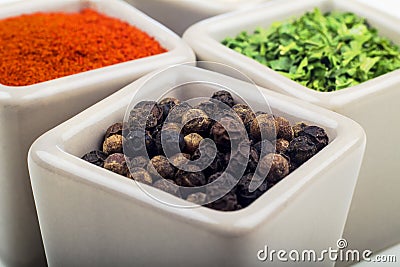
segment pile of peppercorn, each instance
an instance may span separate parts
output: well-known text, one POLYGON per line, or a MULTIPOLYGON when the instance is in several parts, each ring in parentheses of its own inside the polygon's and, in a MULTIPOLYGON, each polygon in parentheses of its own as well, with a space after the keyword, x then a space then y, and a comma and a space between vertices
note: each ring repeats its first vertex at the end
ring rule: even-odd
POLYGON ((86 161, 142 183, 148 184, 194 203, 201 204, 213 209, 224 211, 232 211, 246 207, 277 183, 327 145, 329 140, 324 128, 316 126, 310 126, 303 122, 291 126, 287 119, 262 112, 253 112, 251 108, 244 104, 236 104, 231 94, 226 91, 216 91, 210 99, 193 106, 186 102, 182 102, 175 98, 165 98, 158 102, 152 101, 140 101, 130 112, 128 121, 111 125, 105 133, 102 149, 90 152, 82 157, 86 161), (240 148, 244 143, 249 149, 244 159, 239 150, 231 156, 231 147, 234 143, 240 148), (195 164, 189 166, 189 170, 180 168, 182 163, 195 162, 209 162, 206 168, 196 168, 195 164), (234 177, 238 173, 234 166, 238 166, 245 161, 244 174, 239 178, 234 177), (171 157, 167 150, 175 145, 179 151, 171 157), (257 190, 250 190, 251 181, 259 180, 257 190), (229 192, 217 199, 214 197, 229 187, 229 192), (226 169, 230 161, 234 162, 233 169, 226 169), (219 180, 223 176, 222 182, 214 182, 212 186, 200 187, 219 180), (212 146, 209 142, 201 142, 210 138, 216 145, 212 146), (238 123, 243 126, 244 131, 239 131, 238 123), (182 188, 194 188, 193 191, 182 190, 182 188), (217 152, 213 154, 216 146, 217 152))

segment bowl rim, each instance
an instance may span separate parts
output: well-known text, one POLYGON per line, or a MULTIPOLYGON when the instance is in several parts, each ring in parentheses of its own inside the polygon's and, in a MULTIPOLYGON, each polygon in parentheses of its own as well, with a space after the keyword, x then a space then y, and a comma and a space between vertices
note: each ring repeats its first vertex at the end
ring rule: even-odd
MULTIPOLYGON (((175 0, 174 5, 179 6, 185 8, 200 10, 200 12, 207 12, 217 14, 228 12, 242 8, 246 8, 261 4, 262 3, 272 1, 270 0, 240 0, 236 1, 218 0, 206 0, 202 1, 184 0, 176 1, 175 0)), ((169 2, 169 0, 160 0, 160 2, 169 2)))
MULTIPOLYGON (((345 154, 365 145, 365 132, 357 123, 348 118, 323 108, 264 89, 262 93, 267 96, 272 108, 278 108, 284 112, 290 110, 282 105, 288 105, 293 113, 294 109, 303 114, 306 120, 330 129, 335 132, 335 136, 328 145, 316 155, 301 166, 249 206, 238 211, 224 212, 202 207, 187 209, 174 208, 158 202, 145 195, 138 186, 136 182, 89 163, 66 151, 65 144, 85 128, 89 128, 115 115, 116 110, 122 109, 124 112, 136 90, 157 72, 155 71, 141 78, 69 120, 44 134, 34 142, 29 151, 28 161, 30 170, 33 164, 52 173, 60 174, 64 179, 71 179, 76 181, 120 197, 127 198, 134 203, 145 205, 150 208, 175 219, 189 223, 193 223, 217 234, 227 236, 240 236, 255 229, 266 220, 276 215, 282 208, 299 195, 304 188, 311 183, 316 182, 321 174, 342 158, 345 154)), ((206 74, 215 77, 220 77, 222 81, 236 83, 242 87, 249 84, 221 74, 193 67, 191 71, 176 73, 177 76, 206 74)), ((163 197, 177 199, 176 197, 152 187, 140 184, 148 190, 163 197)), ((297 114, 293 114, 296 118, 297 114)))
POLYGON ((174 59, 185 59, 185 57, 194 58, 193 50, 177 35, 163 25, 129 4, 121 0, 116 0, 112 1, 106 0, 102 1, 94 0, 62 0, 58 1, 46 0, 39 0, 37 1, 21 1, 10 4, 4 4, 1 9, 0 14, 1 19, 9 18, 23 14, 29 14, 37 12, 46 12, 63 11, 63 7, 74 5, 81 7, 89 7, 103 14, 123 20, 147 33, 163 46, 167 51, 160 54, 145 57, 110 65, 95 69, 66 76, 30 85, 20 86, 9 86, 0 84, 0 102, 16 105, 26 101, 33 101, 39 99, 64 93, 72 93, 78 90, 84 90, 85 85, 91 85, 106 82, 115 77, 119 78, 132 76, 142 72, 146 72, 156 64, 175 63, 174 59), (123 15, 117 16, 111 11, 117 9, 123 10, 123 15), (144 30, 134 22, 145 25, 150 29, 144 30), (130 22, 120 17, 124 16, 129 16, 130 22))
POLYGON ((224 55, 217 61, 235 66, 241 69, 261 86, 268 87, 291 96, 335 110, 345 105, 390 89, 394 85, 400 85, 400 69, 395 70, 364 82, 358 85, 331 92, 321 92, 306 87, 284 76, 264 65, 223 45, 215 38, 211 35, 223 33, 234 28, 229 24, 233 21, 245 21, 254 25, 259 25, 264 20, 275 16, 275 14, 280 14, 281 20, 296 17, 291 15, 291 11, 296 11, 303 10, 305 5, 307 5, 307 10, 311 10, 315 7, 328 6, 328 10, 337 4, 351 12, 361 12, 369 15, 364 17, 379 21, 379 24, 389 26, 397 33, 398 39, 400 38, 400 29, 394 29, 393 25, 400 25, 400 18, 389 16, 382 10, 375 10, 370 6, 360 1, 334 0, 306 0, 302 1, 296 1, 288 3, 283 1, 275 1, 259 6, 220 15, 199 22, 189 27, 183 35, 183 39, 191 45, 196 54, 204 54, 207 49, 207 57, 201 59, 208 60, 213 60, 213 57, 224 55), (260 20, 260 14, 264 16, 260 20))

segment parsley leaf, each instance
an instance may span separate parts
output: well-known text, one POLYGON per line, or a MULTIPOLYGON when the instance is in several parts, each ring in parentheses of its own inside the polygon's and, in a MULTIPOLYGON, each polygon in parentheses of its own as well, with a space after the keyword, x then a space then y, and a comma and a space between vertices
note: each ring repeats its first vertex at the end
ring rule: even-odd
POLYGON ((256 60, 283 75, 309 88, 322 92, 334 91, 353 86, 400 68, 400 51, 399 47, 386 38, 379 36, 377 30, 369 25, 365 19, 348 12, 332 12, 323 14, 317 7, 312 12, 308 12, 299 18, 281 22, 275 22, 268 28, 257 27, 253 33, 242 32, 234 38, 225 38, 221 43, 236 51, 256 60))

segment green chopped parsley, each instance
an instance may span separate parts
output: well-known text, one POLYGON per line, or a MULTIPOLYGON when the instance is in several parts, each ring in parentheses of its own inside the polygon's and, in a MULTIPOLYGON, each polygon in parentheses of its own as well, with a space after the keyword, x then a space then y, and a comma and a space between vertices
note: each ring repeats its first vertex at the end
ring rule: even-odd
POLYGON ((273 23, 269 28, 258 27, 252 35, 244 31, 233 38, 229 37, 223 40, 222 44, 267 66, 285 76, 311 89, 324 92, 334 91, 353 86, 400 68, 400 49, 388 39, 379 36, 377 30, 369 25, 366 20, 352 13, 334 12, 323 14, 317 7, 312 12, 308 12, 299 18, 286 21, 273 23))

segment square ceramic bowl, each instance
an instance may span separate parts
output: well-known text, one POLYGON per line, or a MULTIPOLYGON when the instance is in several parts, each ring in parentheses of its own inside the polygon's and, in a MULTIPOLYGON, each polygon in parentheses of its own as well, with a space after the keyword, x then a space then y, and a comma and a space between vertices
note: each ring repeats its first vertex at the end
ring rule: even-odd
POLYGON ((251 32, 258 26, 269 27, 274 21, 282 21, 299 16, 318 7, 323 11, 337 10, 354 12, 360 16, 367 18, 368 22, 379 30, 380 34, 389 38, 396 44, 400 45, 400 18, 395 18, 364 4, 359 1, 335 0, 306 0, 302 1, 275 1, 266 6, 261 6, 248 10, 215 17, 201 22, 189 28, 183 38, 191 45, 200 60, 208 60, 224 63, 241 70, 259 85, 324 107, 349 117, 360 123, 366 132, 368 139, 366 153, 345 231, 345 235, 351 248, 378 250, 400 242, 400 214, 397 209, 400 205, 400 182, 399 178, 400 168, 400 149, 396 142, 393 133, 400 132, 400 125, 398 117, 400 110, 398 102, 400 95, 400 69, 353 87, 333 92, 318 92, 307 88, 281 75, 269 68, 220 44, 223 39, 228 36, 232 37, 244 30, 251 32))
MULTIPOLYGON (((266 90, 261 90, 263 95, 268 101, 273 114, 287 117, 291 122, 304 121, 326 128, 331 143, 249 206, 241 210, 232 212, 222 212, 203 207, 191 208, 177 208, 153 199, 157 198, 179 205, 186 201, 145 185, 138 186, 136 182, 86 162, 79 158, 84 154, 97 148, 108 126, 123 119, 126 110, 134 95, 141 94, 139 100, 158 99, 154 93, 161 88, 174 88, 169 95, 184 100, 200 97, 210 97, 209 86, 191 90, 178 86, 193 81, 201 81, 224 86, 260 110, 266 110, 263 100, 256 96, 254 85, 214 72, 190 66, 182 66, 169 71, 164 72, 155 79, 149 74, 41 136, 32 146, 28 158, 32 186, 47 257, 50 266, 258 266, 265 266, 265 262, 258 261, 257 252, 267 246, 271 249, 313 249, 320 251, 329 247, 336 248, 336 241, 341 237, 365 147, 365 133, 359 125, 346 117, 310 104, 266 90), (144 91, 138 89, 150 79, 152 84, 144 91)), ((318 262, 316 266, 333 266, 333 261, 318 262)))
POLYGON ((28 150, 33 141, 44 132, 114 92, 143 75, 160 67, 172 64, 194 60, 194 55, 191 49, 174 33, 126 3, 119 1, 80 1, 76 0, 46 1, 21 1, 17 3, 9 4, 0 7, 0 19, 19 15, 25 13, 59 11, 72 12, 88 6, 108 15, 122 19, 154 36, 169 52, 161 54, 110 66, 53 80, 32 85, 16 87, 0 85, 0 152, 1 156, 0 167, 0 259, 6 266, 41 266, 45 264, 43 249, 30 183, 26 159, 28 150))
POLYGON ((177 1, 165 0, 150 1, 146 0, 124 0, 139 9, 158 21, 159 21, 181 36, 187 28, 193 24, 203 19, 227 12, 248 8, 270 0, 181 0, 177 1))
POLYGON ((399 12, 400 8, 400 2, 397 0, 382 0, 378 1, 374 0, 354 0, 359 2, 364 3, 373 8, 385 12, 386 16, 391 16, 399 18, 400 16, 399 12))

